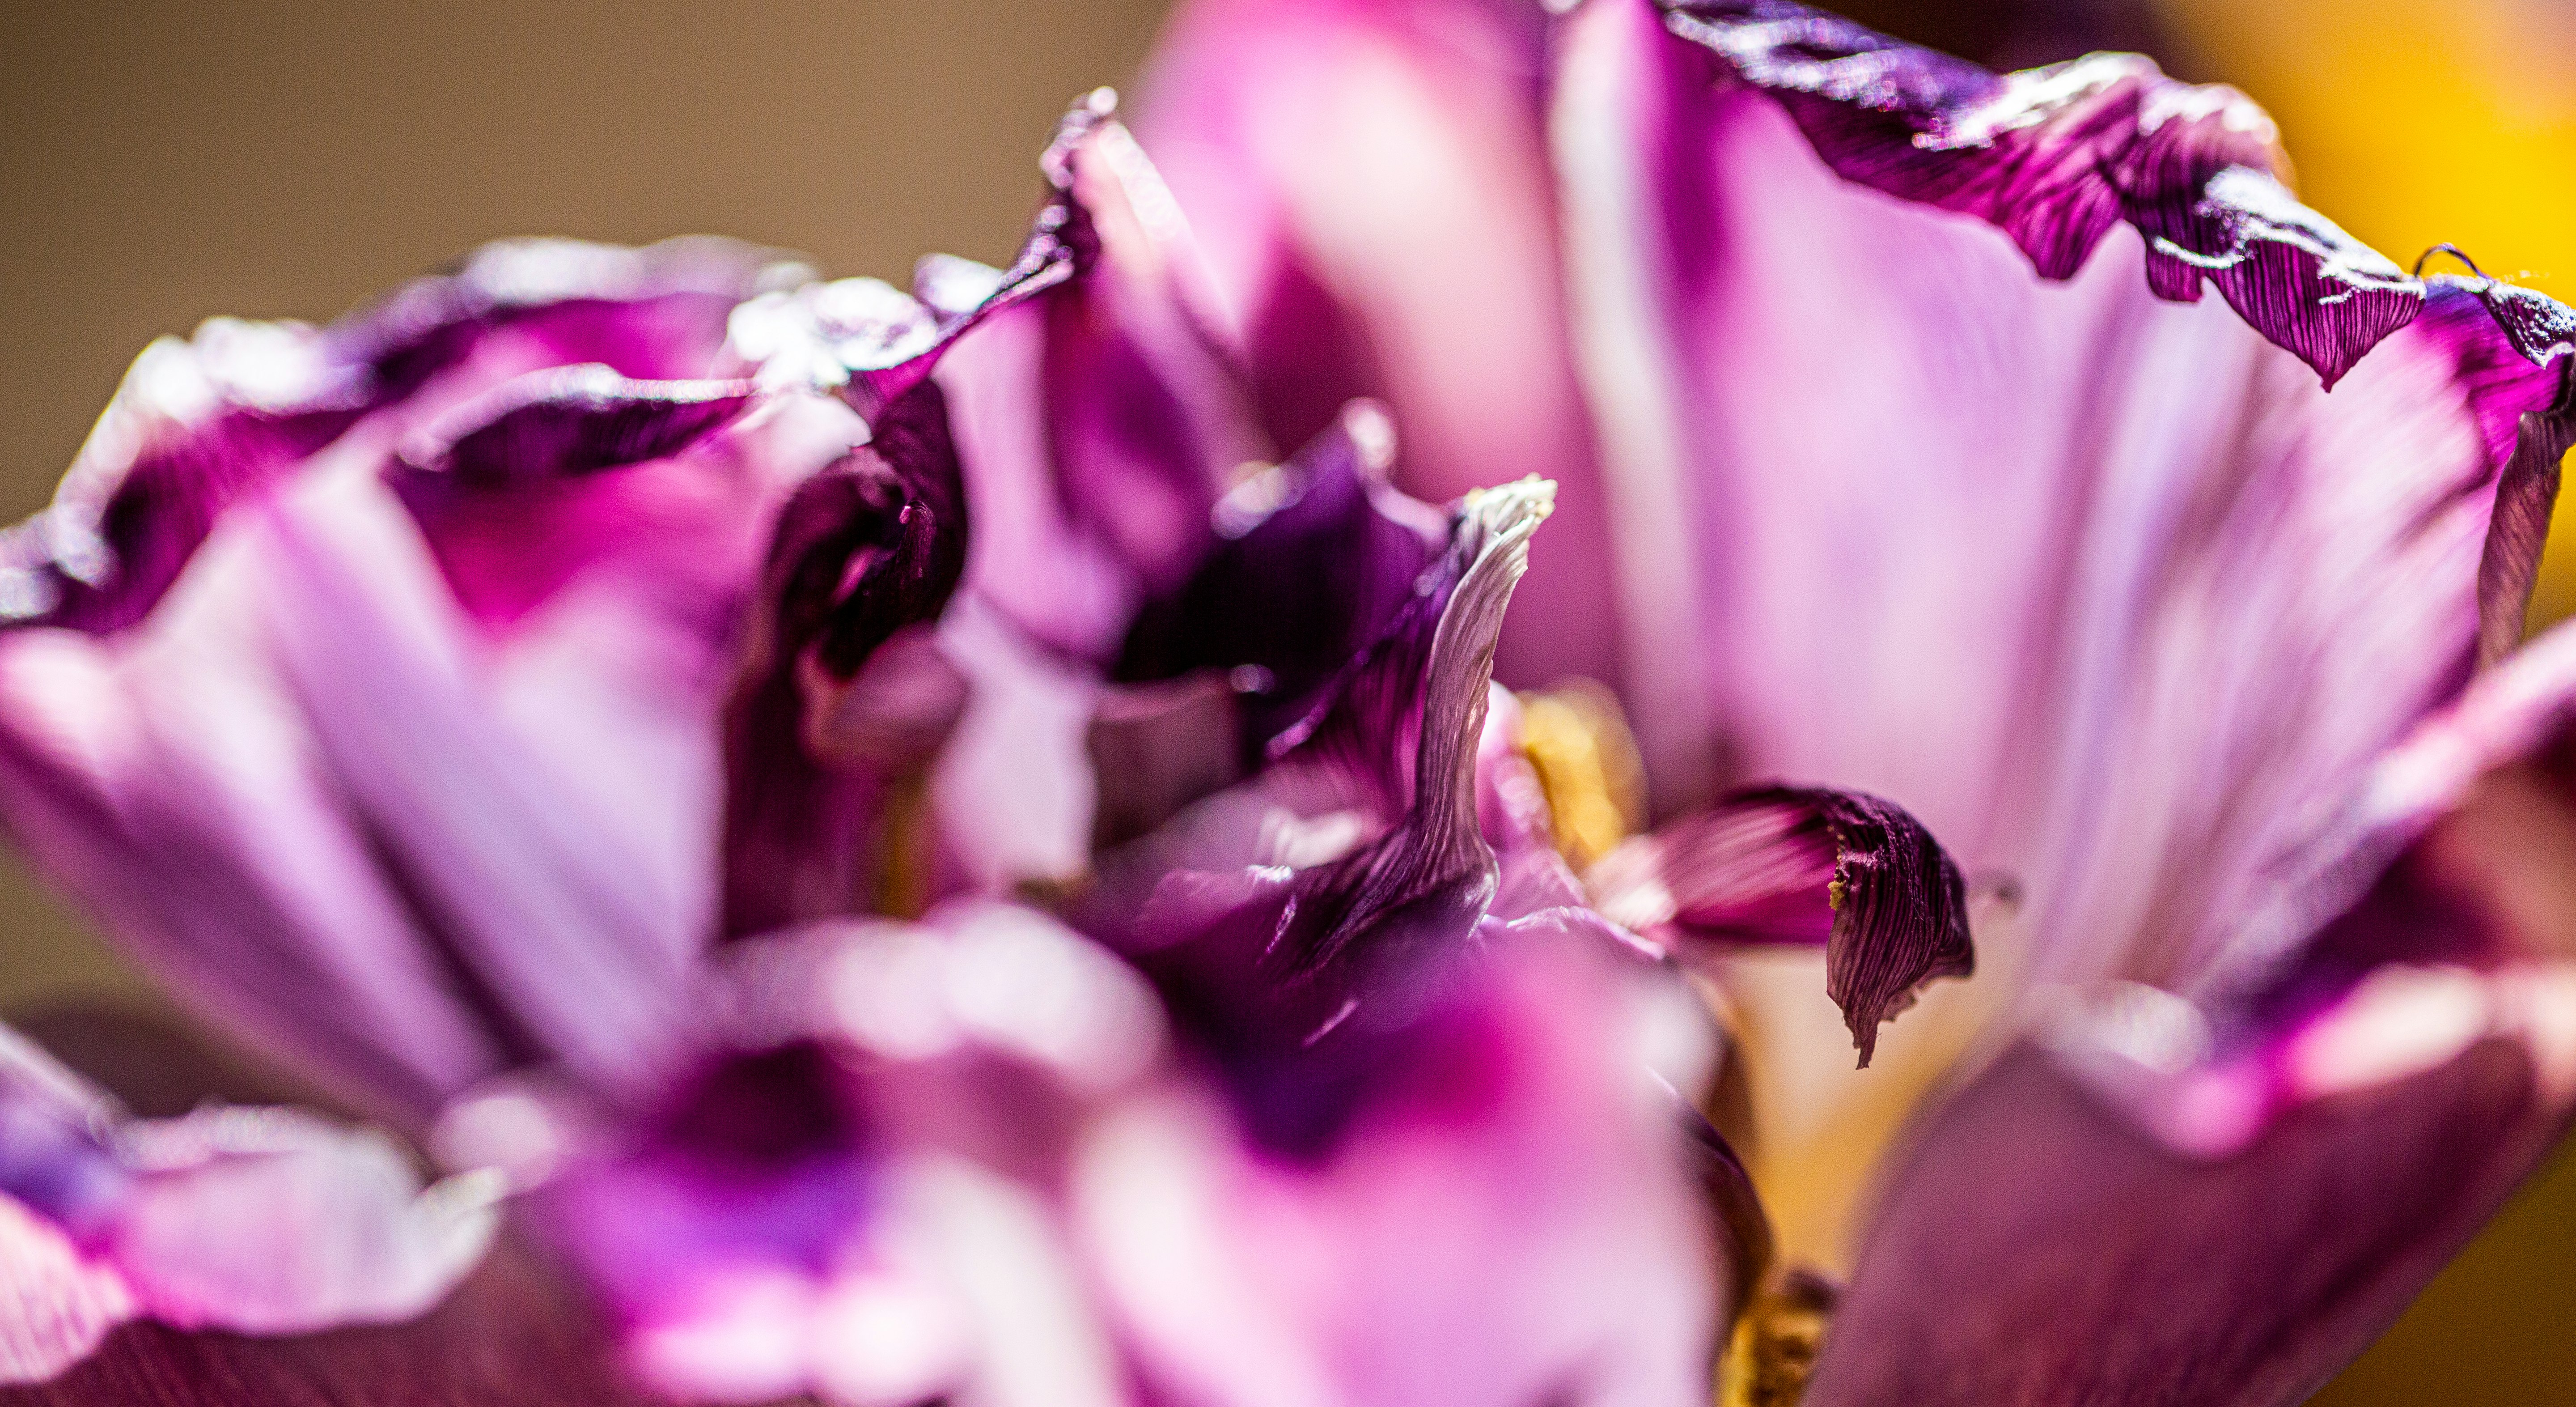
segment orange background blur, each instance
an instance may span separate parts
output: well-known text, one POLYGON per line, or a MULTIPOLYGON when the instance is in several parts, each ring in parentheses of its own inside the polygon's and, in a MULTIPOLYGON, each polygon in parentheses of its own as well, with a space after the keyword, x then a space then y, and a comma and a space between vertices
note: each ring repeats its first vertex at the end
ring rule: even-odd
MULTIPOLYGON (((905 278, 915 256, 938 249, 999 262, 1014 248, 1038 192, 1033 159, 1067 99, 1134 73, 1163 7, 1159 0, 921 0, 915 3, 685 5, 658 0, 594 6, 551 0, 383 8, 282 0, 213 7, 149 0, 40 8, 20 0, 0 16, 0 519, 38 508, 136 351, 213 313, 324 318, 496 235, 553 232, 627 243, 708 229, 808 251, 827 272, 905 278)), ((2443 6, 2376 0, 2165 0, 2159 18, 2178 70, 2245 86, 2281 120, 2306 200, 2403 264, 2438 240, 2460 244, 2486 269, 2576 300, 2576 9, 2566 0, 2474 0, 2443 6)), ((2353 1407, 2459 1402, 2514 1407, 2576 1402, 2576 1168, 2561 1160, 2321 1402, 2353 1407)), ((0 1008, 140 986, 11 860, 0 860, 0 1008)), ((2563 515, 2540 591, 2544 619, 2576 613, 2576 514, 2563 515)), ((1859 7, 1903 33, 1917 5, 1881 0, 1859 7)))

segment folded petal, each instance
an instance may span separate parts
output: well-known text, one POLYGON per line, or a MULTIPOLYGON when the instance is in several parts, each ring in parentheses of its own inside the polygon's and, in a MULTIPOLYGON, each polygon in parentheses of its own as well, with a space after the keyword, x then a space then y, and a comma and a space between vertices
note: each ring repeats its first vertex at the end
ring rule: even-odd
POLYGON ((1827 991, 1843 1010, 1863 1067, 1869 1065, 1878 1026, 1912 1004, 1917 988, 1936 977, 1968 977, 1974 968, 1963 881, 1956 866, 1919 822, 1894 804, 1862 794, 1774 787, 1731 793, 1703 811, 1616 849, 1585 872, 1585 882, 1604 916, 1681 951, 1746 944, 1821 944, 1827 952, 1827 991))
POLYGON ((1347 665, 1308 716, 1271 743, 1275 762, 1250 782, 1192 807, 1163 830, 1103 860, 1100 884, 1078 906, 1086 929, 1133 953, 1210 954, 1220 986, 1254 982, 1302 992, 1298 1006, 1337 1023, 1359 1002, 1373 971, 1403 965, 1462 943, 1482 917, 1495 888, 1495 860, 1479 829, 1476 777, 1495 635, 1553 494, 1543 480, 1480 493, 1455 509, 1448 546, 1383 634, 1347 665))
POLYGON ((782 511, 755 610, 757 623, 726 713, 725 932, 734 936, 804 919, 879 909, 892 873, 885 847, 902 837, 875 835, 889 798, 924 774, 962 709, 962 682, 928 642, 927 628, 944 609, 964 570, 967 530, 958 469, 939 388, 926 382, 880 412, 865 444, 800 487, 782 511), (889 695, 903 717, 885 717, 858 737, 850 726, 889 695), (921 631, 917 648, 877 658, 878 651, 909 627, 921 631))
POLYGON ((848 280, 755 299, 735 313, 732 344, 766 382, 832 389, 866 420, 846 455, 802 486, 782 510, 755 605, 755 626, 724 719, 728 792, 724 823, 724 934, 736 937, 814 918, 863 912, 917 913, 927 900, 928 846, 918 838, 923 780, 966 706, 967 678, 928 641, 969 566, 971 501, 943 387, 931 375, 955 345, 989 340, 1006 329, 967 334, 1073 295, 1100 242, 1061 165, 1100 118, 1081 106, 1047 155, 1057 187, 1010 270, 977 270, 953 260, 927 267, 920 301, 873 280, 848 280), (908 631, 915 647, 878 660, 878 649, 908 631))

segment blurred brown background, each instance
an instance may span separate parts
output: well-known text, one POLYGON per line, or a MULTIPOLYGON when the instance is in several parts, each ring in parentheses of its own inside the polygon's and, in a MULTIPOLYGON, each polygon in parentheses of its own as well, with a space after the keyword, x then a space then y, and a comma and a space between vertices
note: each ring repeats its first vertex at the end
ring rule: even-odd
MULTIPOLYGON (((938 249, 1001 262, 1015 246, 1037 194, 1033 160, 1065 102, 1091 86, 1128 80, 1149 46, 1162 0, 920 0, 916 3, 682 5, 661 0, 590 6, 556 0, 382 8, 281 0, 213 7, 156 1, 49 7, 13 0, 0 10, 0 483, 0 517, 38 508, 136 351, 213 313, 324 318, 496 235, 552 232, 627 243, 711 230, 807 251, 827 272, 904 278, 915 256, 938 249)), ((2172 0, 2158 8, 2112 0, 2017 0, 1981 5, 1865 0, 1853 8, 1896 31, 2030 62, 2096 43, 2156 47, 2177 71, 2245 85, 2281 118, 2309 200, 2403 263, 2436 239, 2462 242, 2489 268, 2576 297, 2576 25, 2566 0, 2480 0, 2446 8, 2381 0, 2172 0)), ((2576 1170, 2563 1162, 2435 1286, 2386 1341, 2319 1400, 2347 1407, 2465 1401, 2501 1407, 2575 1402, 2576 1170)), ((139 985, 9 858, 0 862, 0 1009, 139 985)), ((2576 576, 2559 550, 2543 588, 2544 611, 2576 605, 2576 576)))

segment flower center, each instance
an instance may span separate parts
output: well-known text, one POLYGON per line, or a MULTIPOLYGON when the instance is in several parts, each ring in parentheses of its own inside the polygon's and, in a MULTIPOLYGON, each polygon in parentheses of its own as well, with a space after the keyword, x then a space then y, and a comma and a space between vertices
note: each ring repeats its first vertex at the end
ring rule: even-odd
POLYGON ((1579 679, 1549 691, 1524 694, 1521 746, 1537 775, 1549 809, 1554 845, 1578 874, 1613 848, 1643 821, 1643 771, 1635 743, 1616 698, 1604 686, 1579 679))
POLYGON ((1836 1293, 1829 1281, 1806 1271, 1792 1271, 1779 1285, 1758 1294, 1739 1319, 1720 1374, 1718 1407, 1796 1407, 1803 1396, 1832 1314, 1836 1293))

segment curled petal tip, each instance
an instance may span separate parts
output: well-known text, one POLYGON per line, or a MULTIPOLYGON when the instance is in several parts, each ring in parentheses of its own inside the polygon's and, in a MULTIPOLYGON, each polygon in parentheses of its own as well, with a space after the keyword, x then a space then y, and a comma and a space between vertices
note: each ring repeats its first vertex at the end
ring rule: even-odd
POLYGON ((1555 481, 1533 475, 1512 483, 1470 491, 1463 499, 1463 511, 1474 517, 1483 528, 1507 541, 1526 539, 1554 510, 1557 488, 1555 481))
POLYGON ((1041 157, 1041 169, 1052 187, 1059 191, 1069 190, 1075 179, 1073 160, 1075 153, 1101 126, 1117 119, 1118 95, 1116 88, 1104 85, 1089 91, 1074 100, 1060 121, 1055 135, 1041 157))
POLYGON ((1395 423, 1385 404, 1369 397, 1350 401, 1341 411, 1340 426, 1357 453, 1361 466, 1372 475, 1383 476, 1393 468, 1399 444, 1395 423))
POLYGON ((1970 976, 1975 964, 1967 915, 1967 888, 1958 868, 1920 821, 1892 803, 1856 792, 1768 787, 1737 792, 1707 809, 1612 851, 1586 873, 1585 882, 1605 915, 1685 951, 1754 945, 1823 944, 1827 954, 1827 991, 1844 1013, 1863 1068, 1871 1062, 1878 1027, 1911 1005, 1920 987, 1936 978, 1970 976))

